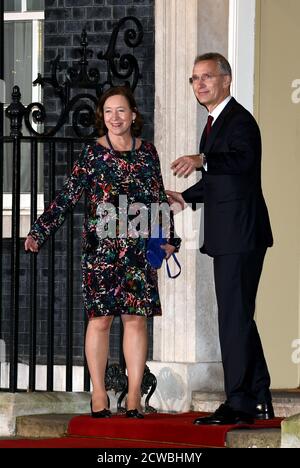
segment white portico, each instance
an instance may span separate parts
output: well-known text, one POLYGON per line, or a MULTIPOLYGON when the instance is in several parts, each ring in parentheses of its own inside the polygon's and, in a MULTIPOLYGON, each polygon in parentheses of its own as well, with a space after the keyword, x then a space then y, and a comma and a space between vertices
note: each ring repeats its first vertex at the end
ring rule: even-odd
MULTIPOLYGON (((246 11, 241 5, 252 11, 255 2, 243 2, 216 0, 209 2, 202 0, 156 0, 155 5, 155 67, 156 71, 155 88, 155 143, 160 156, 165 187, 180 192, 194 184, 199 174, 194 174, 185 179, 175 178, 170 169, 171 162, 181 155, 194 154, 198 151, 199 139, 206 120, 206 111, 198 105, 188 81, 195 57, 203 52, 214 51, 224 54, 237 69, 239 63, 248 64, 253 72, 253 58, 247 61, 245 54, 251 57, 254 51, 250 41, 243 54, 237 46, 242 39, 243 31, 238 25, 242 16, 245 24, 246 11)), ((223 390, 223 373, 220 355, 217 320, 217 310, 213 280, 212 259, 199 253, 199 245, 203 228, 201 221, 201 208, 195 213, 189 208, 175 218, 176 230, 183 240, 181 250, 178 256, 182 266, 182 274, 175 280, 169 280, 163 268, 160 272, 160 289, 163 312, 163 317, 154 319, 154 345, 153 360, 147 364, 158 379, 158 387, 150 401, 158 409, 176 411, 190 410, 192 390, 214 391, 223 390)), ((254 27, 254 20, 250 14, 248 21, 250 29, 254 27)), ((251 95, 247 102, 251 105, 253 99, 251 95)), ((244 30, 244 34, 249 38, 249 31, 244 30)), ((235 96, 238 91, 237 85, 234 90, 235 96)), ((249 89, 254 92, 250 82, 249 89)))

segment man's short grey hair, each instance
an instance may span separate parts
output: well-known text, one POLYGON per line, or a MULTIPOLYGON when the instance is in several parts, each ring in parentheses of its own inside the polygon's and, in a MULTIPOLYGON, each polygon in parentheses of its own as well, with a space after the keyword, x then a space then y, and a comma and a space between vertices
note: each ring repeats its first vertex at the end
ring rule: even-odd
POLYGON ((227 59, 222 55, 218 53, 214 52, 209 52, 211 53, 206 53, 198 56, 195 58, 194 65, 195 65, 200 62, 205 61, 213 61, 217 63, 220 73, 232 77, 232 72, 231 67, 227 59))

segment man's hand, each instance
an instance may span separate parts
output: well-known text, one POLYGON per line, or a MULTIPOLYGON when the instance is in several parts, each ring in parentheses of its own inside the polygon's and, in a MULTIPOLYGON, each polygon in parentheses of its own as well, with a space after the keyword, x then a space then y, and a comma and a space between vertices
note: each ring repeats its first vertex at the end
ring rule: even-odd
POLYGON ((26 253, 28 250, 32 252, 37 253, 39 249, 38 244, 36 240, 34 240, 32 236, 28 235, 25 241, 25 242, 24 246, 26 253))
POLYGON ((166 259, 169 259, 171 255, 175 252, 176 248, 172 245, 167 243, 165 244, 160 245, 161 249, 163 249, 164 250, 166 255, 166 259))
POLYGON ((171 190, 166 190, 166 195, 167 193, 169 203, 174 213, 175 214, 185 209, 186 205, 181 193, 180 192, 170 191, 171 190))
POLYGON ((178 158, 171 164, 171 168, 173 171, 174 175, 187 177, 189 175, 196 169, 202 167, 203 163, 203 159, 201 155, 197 154, 198 155, 188 155, 182 156, 178 158))

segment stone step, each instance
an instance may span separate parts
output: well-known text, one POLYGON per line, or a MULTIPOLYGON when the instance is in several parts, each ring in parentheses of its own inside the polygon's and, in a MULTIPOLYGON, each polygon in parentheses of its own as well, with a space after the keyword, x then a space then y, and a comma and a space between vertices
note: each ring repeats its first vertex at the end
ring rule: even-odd
MULTIPOLYGON (((272 390, 273 404, 276 416, 285 418, 300 413, 300 389, 293 389, 291 390, 272 390)), ((222 392, 209 392, 195 391, 192 395, 192 404, 191 409, 195 411, 213 412, 225 399, 225 394, 222 392)))
POLYGON ((60 437, 64 436, 67 432, 69 420, 76 415, 73 414, 34 414, 36 415, 18 416, 16 420, 16 437, 37 438, 51 438, 60 437))
MULTIPOLYGON (((64 436, 67 432, 69 420, 75 415, 73 414, 40 414, 42 415, 20 416, 17 418, 16 431, 16 438, 24 437, 25 438, 52 438, 64 436)), ((262 429, 252 430, 244 429, 242 430, 235 430, 228 433, 226 439, 226 447, 231 448, 280 448, 281 436, 280 429, 262 429)))
MULTIPOLYGON (((279 429, 238 429, 228 432, 225 445, 229 448, 261 448, 300 447, 300 392, 297 390, 276 390, 272 392, 274 406, 276 415, 284 418, 289 417, 282 424, 282 431, 279 429), (291 416, 297 414, 298 412, 298 416, 291 416)), ((16 422, 16 437, 43 438, 60 437, 66 434, 69 421, 76 413, 64 413, 60 414, 39 414, 18 416, 16 422)), ((193 405, 192 409, 196 411, 205 411, 212 412, 225 400, 223 392, 194 392, 193 397, 193 405)))
POLYGON ((300 413, 286 419, 282 421, 281 426, 281 448, 300 448, 300 413))
POLYGON ((271 429, 257 429, 253 430, 249 429, 236 429, 227 433, 226 440, 226 447, 229 448, 281 448, 281 431, 278 427, 278 429, 269 428, 271 429))
MULTIPOLYGON (((273 406, 277 417, 288 418, 281 423, 282 429, 257 429, 253 430, 249 429, 238 429, 228 432, 226 439, 226 446, 229 448, 278 448, 283 447, 300 448, 300 389, 289 389, 287 390, 272 390, 273 406)), ((192 403, 191 410, 198 411, 213 412, 225 399, 225 394, 222 392, 205 392, 195 391, 192 396, 192 403)))
POLYGON ((0 392, 0 436, 6 436, 15 435, 16 431, 16 418, 20 416, 44 414, 72 414, 88 413, 90 410, 90 401, 91 395, 87 392, 37 392, 20 392, 14 393, 4 392, 0 392))

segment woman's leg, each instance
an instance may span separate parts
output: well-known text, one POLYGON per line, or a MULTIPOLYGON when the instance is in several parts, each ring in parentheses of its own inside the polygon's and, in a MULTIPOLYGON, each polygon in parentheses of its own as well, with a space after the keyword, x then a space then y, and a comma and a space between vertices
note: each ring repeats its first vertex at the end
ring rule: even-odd
POLYGON ((92 408, 94 412, 100 411, 108 407, 107 394, 105 388, 105 372, 107 363, 109 346, 109 338, 110 328, 113 320, 113 316, 106 316, 92 319, 89 320, 85 340, 85 352, 89 370, 93 386, 92 401, 92 408))
POLYGON ((148 343, 147 336, 147 321, 146 317, 138 316, 123 315, 122 319, 124 327, 123 346, 123 350, 127 368, 128 378, 127 410, 137 409, 141 410, 141 384, 144 372, 147 356, 147 347, 148 343))

